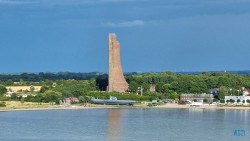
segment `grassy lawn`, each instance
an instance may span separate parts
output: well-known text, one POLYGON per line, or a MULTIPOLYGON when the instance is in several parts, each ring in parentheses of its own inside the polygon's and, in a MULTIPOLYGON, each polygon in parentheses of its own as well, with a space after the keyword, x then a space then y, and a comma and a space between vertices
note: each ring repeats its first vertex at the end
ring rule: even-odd
POLYGON ((50 104, 48 103, 40 103, 42 104, 38 103, 28 102, 23 102, 23 103, 19 101, 6 101, 5 104, 6 102, 6 107, 0 107, 0 110, 4 110, 19 109, 25 109, 40 108, 46 108, 50 106, 50 104))

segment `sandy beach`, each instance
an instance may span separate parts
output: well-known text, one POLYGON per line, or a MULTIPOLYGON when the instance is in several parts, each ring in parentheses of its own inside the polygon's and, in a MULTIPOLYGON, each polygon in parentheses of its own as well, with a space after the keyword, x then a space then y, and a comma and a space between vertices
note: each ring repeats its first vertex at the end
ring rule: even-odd
POLYGON ((169 104, 164 104, 156 106, 152 106, 150 107, 145 104, 137 104, 133 106, 129 106, 109 105, 101 105, 89 104, 88 106, 72 105, 58 105, 42 104, 26 102, 24 103, 9 101, 11 102, 6 102, 7 106, 8 107, 2 107, 0 108, 0 112, 13 111, 21 111, 25 110, 29 111, 40 110, 64 110, 83 109, 103 108, 166 108, 191 109, 195 109, 193 108, 200 109, 223 109, 242 110, 250 110, 250 106, 237 106, 229 105, 231 106, 219 105, 208 105, 196 106, 194 107, 189 105, 169 104))

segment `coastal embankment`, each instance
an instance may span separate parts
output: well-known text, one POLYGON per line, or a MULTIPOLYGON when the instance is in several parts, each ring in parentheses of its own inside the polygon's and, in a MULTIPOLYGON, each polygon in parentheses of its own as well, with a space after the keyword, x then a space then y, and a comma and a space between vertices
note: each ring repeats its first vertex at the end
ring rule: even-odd
POLYGON ((13 111, 21 111, 25 110, 29 111, 40 110, 65 110, 84 109, 103 108, 166 108, 185 109, 195 109, 193 108, 202 109, 223 109, 242 110, 250 110, 250 106, 246 106, 238 105, 240 106, 230 105, 202 105, 198 106, 182 105, 169 103, 156 106, 147 106, 147 104, 137 104, 133 106, 129 106, 109 105, 103 105, 89 104, 84 106, 80 105, 53 105, 46 103, 39 103, 25 102, 23 103, 15 101, 7 101, 6 103, 6 107, 2 107, 0 108, 0 112, 13 111))
POLYGON ((207 105, 193 106, 187 105, 171 104, 166 104, 162 105, 156 106, 156 108, 194 108, 209 109, 227 109, 238 110, 236 109, 241 110, 250 110, 250 106, 236 105, 207 105))

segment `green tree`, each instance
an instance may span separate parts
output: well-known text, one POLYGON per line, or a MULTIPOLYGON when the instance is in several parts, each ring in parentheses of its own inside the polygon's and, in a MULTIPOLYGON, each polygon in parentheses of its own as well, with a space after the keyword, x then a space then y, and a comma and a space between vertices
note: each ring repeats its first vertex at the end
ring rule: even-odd
POLYGON ((133 92, 137 92, 138 88, 138 84, 135 82, 133 81, 129 83, 129 90, 133 92))
POLYGON ((17 94, 16 93, 12 93, 11 96, 11 100, 18 100, 17 94))
POLYGON ((167 94, 169 99, 178 99, 179 98, 179 94, 178 96, 177 92, 175 92, 171 90, 167 92, 169 93, 167 94))
POLYGON ((231 99, 229 100, 232 105, 235 101, 236 100, 231 99))
POLYGON ((159 92, 163 93, 164 91, 163 85, 166 83, 162 82, 158 82, 160 83, 156 84, 156 88, 155 88, 157 92, 159 92))
POLYGON ((20 102, 23 104, 25 102, 23 97, 22 99, 21 97, 20 102))
POLYGON ((9 79, 9 81, 8 79, 5 83, 6 86, 11 86, 15 83, 13 81, 9 79))
POLYGON ((92 101, 91 100, 88 96, 80 96, 79 98, 79 102, 82 102, 86 104, 92 101))
POLYGON ((85 103, 85 99, 84 96, 80 96, 79 98, 79 102, 81 102, 85 103))
POLYGON ((0 102, 0 107, 6 107, 6 102, 0 102))
POLYGON ((69 90, 65 89, 66 90, 62 90, 62 94, 63 98, 73 97, 73 95, 69 90))
POLYGON ((72 94, 73 96, 78 98, 79 97, 83 95, 84 95, 84 91, 76 90, 72 92, 72 94))
POLYGON ((164 97, 162 93, 154 92, 147 92, 143 94, 145 95, 143 96, 149 96, 150 97, 150 101, 153 100, 163 99, 164 97))
POLYGON ((250 99, 247 99, 247 103, 249 103, 250 105, 250 99))
POLYGON ((221 86, 232 87, 232 86, 230 78, 222 76, 223 77, 219 77, 218 80, 218 85, 221 86))
POLYGON ((167 83, 163 85, 162 88, 162 93, 166 94, 170 92, 168 91, 171 91, 171 85, 168 83, 167 83))
POLYGON ((34 86, 30 86, 30 92, 34 92, 35 88, 34 86))
POLYGON ((6 87, 2 85, 0 85, 0 96, 6 93, 7 91, 6 87))
POLYGON ((99 90, 97 88, 94 80, 62 80, 55 82, 58 84, 57 87, 51 89, 54 91, 60 92, 62 93, 64 98, 67 97, 77 97, 85 95, 89 92, 91 91, 95 91, 99 90))
POLYGON ((218 88, 218 79, 217 81, 216 77, 209 76, 211 77, 205 77, 204 80, 206 83, 206 84, 209 89, 218 88))
POLYGON ((189 93, 190 92, 190 88, 191 86, 190 82, 186 81, 187 80, 183 81, 185 80, 181 80, 178 82, 178 86, 176 90, 178 93, 189 93))
POLYGON ((142 85, 141 85, 143 89, 143 92, 145 92, 149 91, 150 85, 147 83, 142 83, 142 85))
POLYGON ((218 99, 214 98, 213 101, 214 102, 218 102, 218 99))
POLYGON ((224 86, 221 86, 219 89, 218 95, 219 99, 224 99, 226 95, 227 97, 228 94, 228 88, 224 86))
POLYGON ((237 103, 241 102, 240 101, 240 99, 237 99, 237 103))
POLYGON ((44 93, 45 91, 49 90, 49 87, 47 86, 42 86, 40 90, 40 93, 44 93))
POLYGON ((62 97, 62 93, 53 91, 51 90, 50 90, 46 91, 46 92, 42 94, 43 101, 47 103, 50 102, 54 103, 52 102, 58 102, 62 97))

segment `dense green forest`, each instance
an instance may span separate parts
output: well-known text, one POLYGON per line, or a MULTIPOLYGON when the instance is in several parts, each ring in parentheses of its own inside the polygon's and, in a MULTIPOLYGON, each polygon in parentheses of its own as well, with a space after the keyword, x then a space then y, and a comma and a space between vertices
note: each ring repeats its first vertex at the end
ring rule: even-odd
MULTIPOLYGON (((144 74, 131 73, 126 75, 126 79, 129 84, 129 92, 120 94, 115 92, 111 93, 105 92, 108 84, 108 78, 107 74, 91 73, 71 73, 67 72, 63 73, 45 73, 29 74, 27 73, 11 75, 0 75, 0 95, 6 92, 5 86, 20 85, 32 86, 39 85, 43 87, 36 97, 30 96, 24 99, 27 101, 46 102, 53 101, 55 102, 59 99, 70 97, 89 97, 108 98, 109 94, 116 96, 120 99, 131 99, 139 101, 146 100, 170 98, 171 99, 177 99, 181 93, 192 93, 196 94, 205 93, 210 93, 209 89, 217 88, 219 91, 215 98, 223 100, 225 95, 242 95, 243 89, 241 88, 250 89, 250 75, 246 74, 234 74, 222 72, 207 72, 195 74, 183 74, 170 72, 154 73, 142 73, 144 74), (155 86, 156 92, 150 92, 149 90, 150 86, 155 86), (143 87, 142 97, 137 87, 143 87)), ((11 98, 18 100, 15 94, 11 98)))
POLYGON ((97 77, 101 73, 93 72, 89 73, 85 73, 65 72, 59 72, 55 73, 49 72, 43 73, 45 72, 41 72, 37 73, 22 73, 4 74, 0 74, 0 80, 3 81, 11 80, 15 82, 17 82, 21 80, 26 81, 34 82, 38 82, 48 80, 57 80, 62 79, 66 80, 70 79, 81 80, 89 80, 89 79, 97 77))

